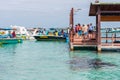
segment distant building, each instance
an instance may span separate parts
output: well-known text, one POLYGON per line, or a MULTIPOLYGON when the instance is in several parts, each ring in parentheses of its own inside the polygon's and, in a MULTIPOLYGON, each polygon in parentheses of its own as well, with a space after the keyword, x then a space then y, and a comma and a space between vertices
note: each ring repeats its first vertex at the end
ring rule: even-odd
POLYGON ((99 0, 95 0, 95 3, 99 3, 99 0))

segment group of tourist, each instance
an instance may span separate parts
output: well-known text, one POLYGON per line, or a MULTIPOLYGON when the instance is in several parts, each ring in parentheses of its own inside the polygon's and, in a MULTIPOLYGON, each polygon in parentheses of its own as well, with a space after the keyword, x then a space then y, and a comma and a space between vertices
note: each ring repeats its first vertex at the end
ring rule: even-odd
POLYGON ((36 34, 41 35, 47 35, 52 36, 50 35, 55 36, 60 36, 67 37, 67 33, 62 29, 60 30, 62 31, 60 31, 56 29, 50 30, 51 29, 47 30, 44 28, 45 29, 38 30, 37 29, 36 34))
POLYGON ((93 36, 94 26, 93 28, 92 23, 91 23, 87 25, 82 24, 84 25, 79 24, 75 25, 74 30, 77 37, 81 37, 83 34, 84 38, 92 38, 93 36))

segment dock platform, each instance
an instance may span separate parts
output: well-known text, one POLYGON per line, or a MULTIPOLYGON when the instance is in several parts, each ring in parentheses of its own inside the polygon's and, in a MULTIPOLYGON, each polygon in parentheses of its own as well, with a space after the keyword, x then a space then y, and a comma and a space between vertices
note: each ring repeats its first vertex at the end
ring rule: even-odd
MULTIPOLYGON (((75 50, 75 48, 87 48, 85 47, 89 48, 93 48, 96 49, 100 48, 100 50, 106 49, 110 49, 114 50, 112 49, 120 50, 120 36, 118 37, 113 36, 114 32, 111 36, 112 37, 109 37, 105 36, 107 37, 102 37, 100 38, 101 40, 100 46, 98 46, 98 44, 97 39, 95 35, 97 34, 95 32, 93 35, 94 37, 93 38, 89 38, 89 37, 85 39, 84 40, 84 35, 78 37, 75 35, 70 34, 70 41, 69 46, 70 44, 70 50, 75 50)), ((105 33, 108 34, 110 33, 105 33)), ((119 32, 118 34, 120 34, 119 32)))
POLYGON ((87 39, 84 38, 84 35, 81 36, 81 39, 80 37, 76 37, 76 33, 74 33, 74 16, 73 18, 74 14, 74 10, 72 7, 70 14, 70 30, 69 35, 70 41, 69 45, 70 43, 70 50, 74 50, 75 47, 96 47, 98 52, 101 52, 102 49, 119 49, 120 51, 120 28, 118 24, 118 27, 114 26, 111 28, 116 28, 114 30, 110 29, 109 28, 111 27, 108 27, 108 29, 104 27, 103 31, 104 30, 105 30, 104 35, 103 37, 103 32, 101 32, 101 22, 109 22, 114 21, 112 22, 117 22, 119 21, 120 23, 120 3, 101 3, 97 2, 99 3, 91 3, 90 5, 89 16, 93 16, 96 17, 96 24, 95 29, 93 35, 92 33, 93 37, 91 38, 87 37, 87 39))

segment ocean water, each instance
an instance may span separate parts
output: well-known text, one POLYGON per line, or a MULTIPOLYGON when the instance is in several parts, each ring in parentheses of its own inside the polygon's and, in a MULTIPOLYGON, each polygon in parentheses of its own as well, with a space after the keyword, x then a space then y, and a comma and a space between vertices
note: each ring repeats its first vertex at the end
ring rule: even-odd
POLYGON ((69 47, 68 43, 64 42, 57 42, 31 41, 24 41, 23 43, 17 44, 11 44, 1 45, 0 48, 0 80, 120 80, 120 51, 114 52, 104 52, 97 54, 97 52, 96 51, 84 50, 73 51, 69 51, 69 47), (97 59, 99 61, 103 64, 97 65, 93 65, 97 59))

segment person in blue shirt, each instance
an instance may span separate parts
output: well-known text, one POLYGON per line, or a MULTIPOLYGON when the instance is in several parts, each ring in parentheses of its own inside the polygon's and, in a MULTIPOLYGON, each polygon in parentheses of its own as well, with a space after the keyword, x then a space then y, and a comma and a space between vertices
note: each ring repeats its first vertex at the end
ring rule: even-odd
POLYGON ((89 33, 89 37, 90 39, 93 38, 93 34, 94 28, 92 25, 92 24, 91 22, 88 29, 89 33))

